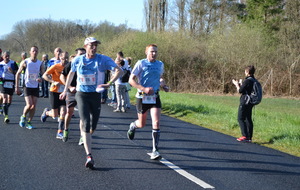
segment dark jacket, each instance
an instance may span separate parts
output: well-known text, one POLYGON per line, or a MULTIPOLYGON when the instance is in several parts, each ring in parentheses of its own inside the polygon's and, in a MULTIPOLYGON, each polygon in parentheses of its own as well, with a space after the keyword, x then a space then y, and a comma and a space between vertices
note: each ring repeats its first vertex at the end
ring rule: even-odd
POLYGON ((241 95, 240 100, 240 104, 245 105, 248 100, 249 102, 249 98, 251 98, 247 95, 250 95, 253 89, 253 87, 254 81, 250 79, 253 78, 255 79, 254 76, 250 76, 252 77, 246 77, 241 86, 240 87, 239 92, 241 95))

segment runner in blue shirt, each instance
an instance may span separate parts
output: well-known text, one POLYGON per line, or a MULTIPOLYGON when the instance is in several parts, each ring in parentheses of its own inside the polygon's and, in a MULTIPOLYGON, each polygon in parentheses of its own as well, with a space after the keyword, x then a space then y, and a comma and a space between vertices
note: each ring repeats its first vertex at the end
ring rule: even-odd
POLYGON ((93 37, 87 37, 84 42, 84 46, 86 50, 86 54, 76 57, 73 61, 71 66, 71 70, 68 75, 64 91, 61 93, 60 98, 64 99, 76 71, 77 76, 76 95, 75 96, 77 103, 80 119, 82 123, 81 129, 81 133, 84 145, 85 150, 87 155, 87 160, 85 164, 86 167, 92 169, 94 168, 94 161, 92 157, 91 150, 91 135, 96 129, 100 114, 101 106, 101 93, 104 88, 108 88, 115 80, 121 76, 123 72, 121 70, 110 57, 101 54, 97 54, 97 47, 100 42, 93 37), (115 72, 115 74, 110 81, 106 84, 104 84, 105 70, 111 70, 115 72), (92 125, 90 124, 90 120, 92 120, 92 125))
POLYGON ((138 89, 136 96, 137 100, 136 99, 137 105, 136 104, 138 119, 131 123, 128 130, 127 135, 130 140, 134 140, 135 130, 138 128, 142 128, 146 125, 147 113, 150 109, 150 113, 152 120, 152 133, 153 147, 151 155, 151 159, 158 159, 161 157, 158 151, 158 145, 160 134, 160 125, 161 107, 161 103, 159 93, 160 86, 168 93, 169 89, 166 85, 162 77, 164 70, 164 66, 163 62, 156 60, 157 56, 157 51, 158 49, 156 44, 151 44, 146 47, 145 52, 148 58, 140 60, 136 63, 132 71, 129 79, 129 83, 134 87, 138 89))

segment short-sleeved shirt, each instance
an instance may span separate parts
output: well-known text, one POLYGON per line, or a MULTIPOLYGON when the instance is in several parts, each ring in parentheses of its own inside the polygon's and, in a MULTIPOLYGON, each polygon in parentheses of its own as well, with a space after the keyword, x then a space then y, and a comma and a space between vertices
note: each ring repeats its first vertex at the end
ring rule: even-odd
POLYGON ((77 82, 76 91, 87 92, 96 92, 97 85, 99 85, 104 83, 105 75, 105 71, 108 70, 114 70, 115 67, 117 67, 116 63, 109 57, 104 55, 98 54, 96 54, 94 58, 90 59, 87 58, 86 55, 82 55, 74 58, 74 59, 71 66, 71 71, 73 72, 77 72, 77 82))
POLYGON ((52 84, 50 88, 51 93, 52 92, 56 92, 58 93, 63 91, 64 87, 64 86, 61 80, 60 81, 60 76, 64 68, 65 67, 60 64, 56 64, 47 69, 47 71, 45 73, 52 76, 52 80, 60 83, 58 85, 54 85, 52 84))
POLYGON ((5 80, 10 80, 14 81, 15 79, 15 72, 18 70, 18 66, 15 61, 11 60, 7 63, 3 62, 5 61, 0 62, 0 66, 2 71, 0 71, 0 78, 3 78, 5 80), (14 73, 10 72, 9 69, 10 67, 14 72, 14 73))
POLYGON ((28 59, 25 59, 25 63, 26 67, 24 75, 25 85, 28 88, 38 88, 38 86, 39 82, 37 80, 39 77, 41 66, 42 62, 40 60, 36 60, 36 62, 33 62, 30 58, 26 58, 28 59))
MULTIPOLYGON (((138 82, 144 87, 151 87, 153 88, 155 92, 159 91, 160 85, 160 78, 163 74, 164 70, 164 65, 162 61, 157 60, 153 62, 150 62, 146 59, 141 59, 143 60, 139 60, 135 65, 131 73, 137 76, 138 82)), ((138 90, 139 92, 141 91, 139 90, 138 90)))

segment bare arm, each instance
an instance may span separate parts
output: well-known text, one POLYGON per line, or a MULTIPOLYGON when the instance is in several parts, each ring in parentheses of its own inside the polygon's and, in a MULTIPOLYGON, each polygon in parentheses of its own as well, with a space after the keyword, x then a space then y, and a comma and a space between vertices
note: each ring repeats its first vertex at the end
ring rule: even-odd
POLYGON ((111 79, 110 82, 110 83, 114 83, 122 74, 123 76, 123 72, 119 67, 115 67, 114 74, 111 79))
POLYGON ((100 87, 107 88, 113 83, 122 75, 123 75, 123 71, 118 67, 115 67, 114 71, 114 75, 112 75, 111 80, 106 84, 102 84, 98 86, 100 87))
POLYGON ((160 80, 160 85, 163 89, 165 92, 169 92, 170 89, 169 88, 166 84, 164 79, 161 77, 160 80))
POLYGON ((136 75, 132 74, 131 73, 129 80, 129 84, 133 87, 138 89, 147 94, 154 94, 154 91, 152 87, 145 87, 138 83, 137 80, 136 75))
MULTIPOLYGON (((60 75, 60 79, 63 85, 66 85, 67 76, 66 76, 62 74, 60 75)), ((76 87, 75 86, 71 86, 71 83, 69 87, 70 88, 68 88, 71 93, 75 93, 76 91, 76 87)))
POLYGON ((60 79, 63 85, 64 84, 65 86, 66 82, 66 75, 65 77, 62 73, 60 76, 60 79))
POLYGON ((17 72, 16 71, 15 80, 15 91, 19 96, 20 92, 19 85, 20 75, 25 67, 26 67, 26 64, 24 60, 20 65, 17 72))
POLYGON ((55 83, 55 82, 52 78, 50 74, 46 74, 48 73, 46 71, 42 76, 43 79, 51 83, 55 83))
POLYGON ((60 99, 65 99, 67 91, 70 86, 71 82, 72 81, 75 74, 75 72, 70 71, 67 77, 64 90, 60 95, 60 99))

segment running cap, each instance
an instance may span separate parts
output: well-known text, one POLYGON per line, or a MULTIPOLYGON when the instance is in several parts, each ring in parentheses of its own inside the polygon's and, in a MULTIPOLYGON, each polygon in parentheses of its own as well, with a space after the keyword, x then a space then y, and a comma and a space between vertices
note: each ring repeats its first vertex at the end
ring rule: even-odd
POLYGON ((93 37, 89 37, 85 39, 84 44, 85 45, 89 44, 90 43, 97 42, 97 44, 98 44, 102 43, 95 38, 93 37))

